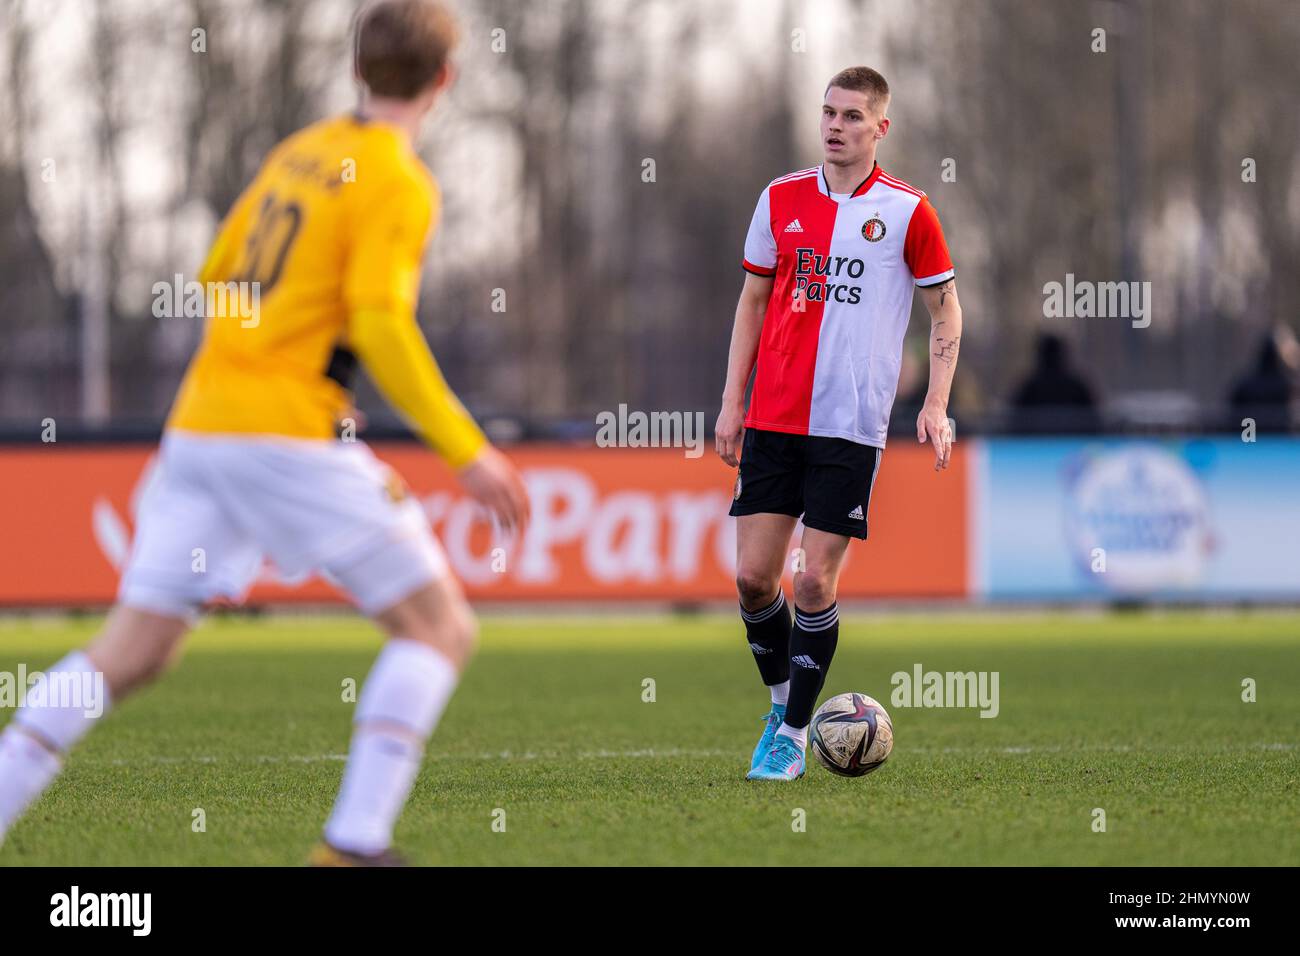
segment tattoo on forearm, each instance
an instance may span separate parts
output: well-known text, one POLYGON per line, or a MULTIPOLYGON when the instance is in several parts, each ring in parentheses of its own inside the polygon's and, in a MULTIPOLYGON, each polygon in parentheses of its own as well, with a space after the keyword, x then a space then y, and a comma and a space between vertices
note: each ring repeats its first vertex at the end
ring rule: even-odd
POLYGON ((949 339, 936 337, 934 341, 935 347, 934 356, 941 359, 951 366, 955 363, 959 350, 960 336, 949 339))

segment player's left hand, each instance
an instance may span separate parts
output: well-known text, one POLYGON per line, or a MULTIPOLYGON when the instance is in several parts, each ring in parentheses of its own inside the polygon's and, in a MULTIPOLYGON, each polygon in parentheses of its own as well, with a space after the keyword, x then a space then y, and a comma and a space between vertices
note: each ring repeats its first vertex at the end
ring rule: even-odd
POLYGON ((946 407, 936 402, 927 401, 923 406, 917 420, 917 433, 919 443, 923 444, 928 440, 933 444, 936 455, 935 471, 946 469, 950 461, 953 442, 952 427, 946 413, 946 407))
POLYGON ((506 533, 523 532, 529 520, 530 506, 527 489, 516 467, 506 456, 489 444, 485 446, 474 460, 459 471, 458 477, 465 490, 492 513, 506 533))

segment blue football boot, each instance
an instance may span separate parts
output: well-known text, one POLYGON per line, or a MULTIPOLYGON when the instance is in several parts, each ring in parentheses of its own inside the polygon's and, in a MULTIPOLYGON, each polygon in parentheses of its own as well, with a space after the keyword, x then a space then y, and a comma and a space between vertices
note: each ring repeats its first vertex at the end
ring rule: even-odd
POLYGON ((783 720, 786 708, 784 705, 774 703, 769 713, 762 718, 765 723, 765 729, 752 754, 750 770, 751 772, 758 767, 772 745, 776 732, 783 720))
POLYGON ((775 780, 790 781, 800 779, 805 773, 805 755, 798 743, 788 736, 776 734, 772 745, 758 766, 747 775, 747 779, 756 780, 775 780))

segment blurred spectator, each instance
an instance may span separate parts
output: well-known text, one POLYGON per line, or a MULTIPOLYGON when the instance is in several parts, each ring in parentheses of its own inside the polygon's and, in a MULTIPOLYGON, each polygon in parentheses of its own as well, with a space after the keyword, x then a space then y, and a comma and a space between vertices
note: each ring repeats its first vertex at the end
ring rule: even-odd
POLYGON ((1044 333, 1038 340, 1036 365, 1030 374, 1016 390, 1012 399, 1011 427, 1015 432, 1032 433, 1090 433, 1099 430, 1099 421, 1091 388, 1070 367, 1067 345, 1061 337, 1044 333))
POLYGON ((1254 419, 1257 429, 1287 431, 1291 426, 1291 404, 1294 388, 1291 378, 1294 370, 1286 360, 1278 336, 1270 335, 1261 342, 1254 367, 1235 383, 1229 395, 1229 402, 1232 418, 1230 428, 1239 428, 1244 418, 1254 419))

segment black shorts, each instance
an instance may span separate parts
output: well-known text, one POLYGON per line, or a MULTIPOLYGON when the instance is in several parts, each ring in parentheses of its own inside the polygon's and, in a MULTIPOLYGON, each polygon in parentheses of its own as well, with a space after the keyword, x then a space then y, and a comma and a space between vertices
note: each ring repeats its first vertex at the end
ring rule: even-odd
POLYGON ((748 428, 745 433, 731 513, 732 517, 766 512, 801 517, 806 527, 865 540, 868 508, 882 452, 878 448, 838 438, 791 434, 748 428))

